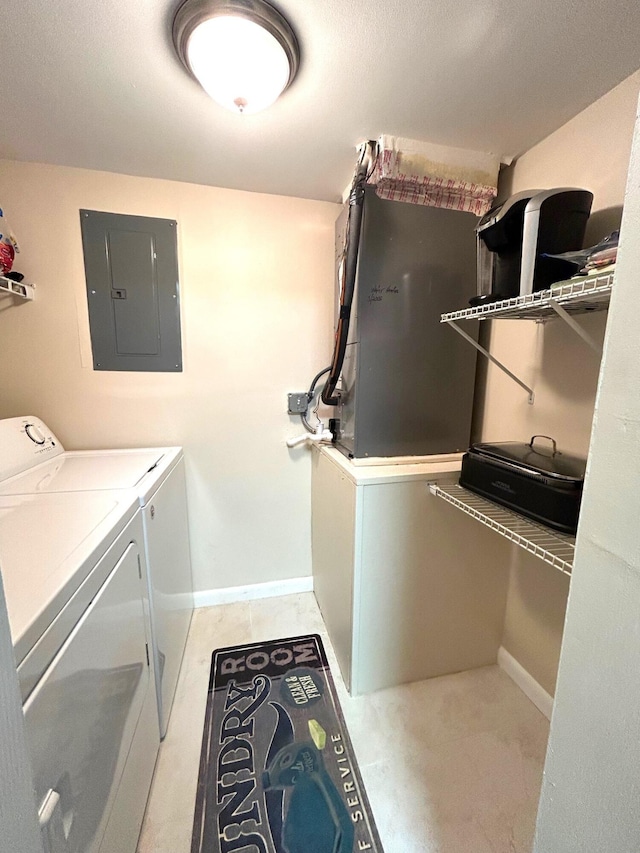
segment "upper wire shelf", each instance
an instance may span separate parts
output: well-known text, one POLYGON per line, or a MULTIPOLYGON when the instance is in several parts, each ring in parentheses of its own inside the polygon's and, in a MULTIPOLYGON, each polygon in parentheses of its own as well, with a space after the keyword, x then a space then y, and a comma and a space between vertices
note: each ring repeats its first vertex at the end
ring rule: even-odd
POLYGON ((567 575, 571 574, 575 548, 575 537, 557 532, 527 519, 516 513, 477 495, 457 484, 428 483, 431 493, 441 498, 503 536, 567 575))
POLYGON ((20 297, 26 300, 33 300, 34 296, 34 285, 23 282, 17 282, 4 276, 0 275, 0 293, 9 294, 20 297))
POLYGON ((441 323, 464 319, 483 319, 500 318, 544 320, 558 315, 554 303, 570 314, 584 313, 604 310, 608 307, 614 276, 613 272, 604 275, 557 283, 550 289, 448 313, 441 315, 441 323))

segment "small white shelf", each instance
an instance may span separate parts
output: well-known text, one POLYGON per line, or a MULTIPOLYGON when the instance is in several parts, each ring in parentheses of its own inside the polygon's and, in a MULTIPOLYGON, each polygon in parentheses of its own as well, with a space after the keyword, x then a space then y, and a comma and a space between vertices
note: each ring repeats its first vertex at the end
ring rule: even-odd
POLYGON ((34 296, 34 285, 24 282, 16 282, 4 276, 0 276, 0 294, 8 294, 19 297, 26 300, 33 300, 34 296))
POLYGON ((441 315, 441 323, 465 319, 530 319, 542 321, 558 315, 554 305, 560 305, 569 315, 604 310, 608 307, 613 283, 613 272, 602 276, 595 276, 558 283, 549 289, 500 301, 448 313, 441 315))
POLYGON ((489 500, 476 495, 457 484, 446 484, 428 483, 431 493, 443 499, 457 508, 567 575, 571 575, 575 546, 575 538, 555 531, 534 522, 489 500))
POLYGON ((592 350, 601 355, 602 348, 571 315, 605 310, 609 304, 614 275, 612 271, 604 275, 556 283, 552 288, 526 295, 477 306, 441 315, 441 323, 447 324, 527 392, 530 405, 534 402, 534 391, 457 324, 459 320, 474 319, 516 319, 543 322, 553 317, 560 317, 592 350))

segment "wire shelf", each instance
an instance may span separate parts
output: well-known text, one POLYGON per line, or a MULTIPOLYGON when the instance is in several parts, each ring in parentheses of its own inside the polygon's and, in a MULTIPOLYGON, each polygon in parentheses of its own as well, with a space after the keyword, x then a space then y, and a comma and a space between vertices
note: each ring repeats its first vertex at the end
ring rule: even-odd
POLYGON ((0 294, 8 294, 21 297, 26 300, 33 300, 34 296, 34 285, 23 282, 16 282, 10 279, 0 275, 0 294))
POLYGON ((575 537, 556 532, 544 526, 531 521, 518 514, 470 492, 457 484, 446 484, 428 483, 431 493, 441 498, 467 514, 567 575, 571 575, 575 546, 575 537))
POLYGON ((558 283, 550 289, 448 313, 441 315, 441 323, 464 319, 489 319, 493 318, 516 319, 531 319, 542 320, 558 316, 551 302, 558 304, 568 313, 575 314, 604 310, 608 307, 613 283, 614 274, 610 273, 605 275, 558 283))

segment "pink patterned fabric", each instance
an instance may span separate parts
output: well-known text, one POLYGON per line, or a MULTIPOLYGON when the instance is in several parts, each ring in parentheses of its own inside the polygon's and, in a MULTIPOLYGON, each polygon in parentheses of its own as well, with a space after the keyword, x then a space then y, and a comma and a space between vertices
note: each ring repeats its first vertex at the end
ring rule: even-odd
MULTIPOLYGON (((489 210, 493 200, 497 194, 497 186, 460 180, 435 174, 412 174, 402 170, 402 156, 399 151, 383 147, 381 142, 378 149, 378 156, 369 182, 376 185, 376 193, 382 198, 392 200, 469 212, 481 217, 489 210)), ((442 171, 451 172, 448 167, 442 171)))

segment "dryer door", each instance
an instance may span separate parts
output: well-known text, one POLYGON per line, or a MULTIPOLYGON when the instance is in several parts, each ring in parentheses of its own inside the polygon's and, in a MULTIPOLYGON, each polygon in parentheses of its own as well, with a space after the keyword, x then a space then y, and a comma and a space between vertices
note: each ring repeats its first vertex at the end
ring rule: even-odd
POLYGON ((27 736, 34 776, 34 785, 45 839, 55 853, 94 853, 99 847, 150 683, 137 545, 131 542, 24 705, 27 736))

